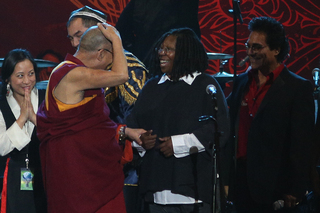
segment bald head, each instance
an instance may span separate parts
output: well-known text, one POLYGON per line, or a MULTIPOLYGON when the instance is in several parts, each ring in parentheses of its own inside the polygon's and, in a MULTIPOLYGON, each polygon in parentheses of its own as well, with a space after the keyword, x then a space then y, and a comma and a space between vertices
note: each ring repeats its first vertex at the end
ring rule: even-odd
POLYGON ((91 52, 99 50, 97 49, 101 49, 108 48, 108 49, 112 48, 111 42, 108 40, 98 28, 97 26, 93 26, 86 31, 81 38, 78 51, 83 52, 91 52))
POLYGON ((113 48, 111 42, 105 36, 98 27, 99 26, 94 26, 85 31, 85 32, 82 36, 77 51, 74 55, 77 58, 86 66, 90 68, 104 69, 110 65, 112 63, 113 59, 113 48))

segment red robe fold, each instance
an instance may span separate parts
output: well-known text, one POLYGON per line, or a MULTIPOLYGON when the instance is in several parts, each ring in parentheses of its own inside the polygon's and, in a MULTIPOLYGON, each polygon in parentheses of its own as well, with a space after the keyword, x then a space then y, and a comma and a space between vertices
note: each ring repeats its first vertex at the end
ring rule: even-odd
POLYGON ((109 109, 104 100, 104 94, 102 89, 86 90, 84 96, 92 99, 83 105, 60 112, 57 103, 53 96, 53 90, 63 77, 71 70, 79 66, 84 66, 82 62, 70 55, 66 56, 67 63, 58 66, 51 76, 48 85, 46 99, 41 105, 38 111, 37 116, 38 127, 37 130, 38 136, 41 142, 40 147, 40 152, 44 182, 48 201, 48 209, 50 213, 55 212, 59 213, 68 212, 86 213, 91 212, 95 212, 102 208, 122 191, 123 183, 123 172, 120 164, 121 154, 121 150, 115 138, 117 125, 109 119, 109 109))

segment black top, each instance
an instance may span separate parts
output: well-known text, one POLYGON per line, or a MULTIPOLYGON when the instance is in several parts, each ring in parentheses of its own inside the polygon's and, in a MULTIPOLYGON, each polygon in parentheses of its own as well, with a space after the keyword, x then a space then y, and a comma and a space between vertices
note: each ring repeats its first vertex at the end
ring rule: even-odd
POLYGON ((167 189, 175 193, 197 198, 211 204, 212 192, 212 150, 209 145, 214 142, 215 122, 211 119, 200 122, 199 117, 205 115, 214 115, 214 110, 212 96, 206 93, 206 89, 207 85, 212 84, 217 88, 218 112, 217 116, 219 122, 227 118, 227 110, 224 96, 217 82, 210 76, 206 74, 198 75, 191 86, 183 81, 175 82, 167 81, 161 84, 158 84, 160 78, 154 78, 147 82, 140 95, 131 114, 128 118, 128 127, 150 130, 159 137, 163 137, 189 133, 193 133, 203 145, 206 150, 195 155, 190 155, 182 158, 170 157, 166 157, 161 153, 157 147, 161 141, 157 140, 155 147, 147 151, 143 159, 141 170, 140 183, 140 190, 143 195, 151 195, 155 192, 167 189), (198 193, 199 197, 195 197, 198 193))

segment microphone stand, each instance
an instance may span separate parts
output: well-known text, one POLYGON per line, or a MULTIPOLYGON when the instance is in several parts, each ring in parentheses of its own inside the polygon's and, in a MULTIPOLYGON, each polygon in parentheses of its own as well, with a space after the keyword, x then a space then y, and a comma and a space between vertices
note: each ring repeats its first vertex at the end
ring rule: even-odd
POLYGON ((234 33, 234 55, 233 59, 234 71, 233 83, 236 79, 237 73, 237 20, 239 17, 239 21, 241 25, 243 22, 243 21, 239 4, 238 0, 233 0, 233 9, 230 9, 229 12, 232 13, 233 13, 234 33))
POLYGON ((319 107, 320 87, 318 83, 319 82, 315 82, 315 88, 313 94, 314 98, 315 110, 315 123, 316 123, 318 115, 319 107))
POLYGON ((319 79, 319 75, 320 69, 318 68, 314 68, 312 72, 314 82, 314 86, 315 85, 313 94, 315 107, 315 124, 317 121, 318 114, 319 108, 319 96, 320 96, 319 94, 320 90, 319 79))
POLYGON ((220 162, 219 154, 220 148, 220 137, 221 133, 218 130, 218 123, 216 119, 216 117, 218 110, 217 100, 215 94, 211 93, 212 98, 213 102, 214 110, 213 116, 204 115, 199 118, 199 121, 203 121, 211 119, 213 120, 215 125, 214 130, 215 131, 214 136, 214 142, 210 144, 209 143, 209 147, 212 151, 213 170, 212 173, 212 196, 213 194, 212 204, 211 208, 213 213, 220 212, 224 212, 225 203, 224 201, 222 206, 221 204, 221 200, 222 201, 224 197, 224 193, 223 192, 224 188, 222 187, 221 189, 220 172, 219 166, 220 162))

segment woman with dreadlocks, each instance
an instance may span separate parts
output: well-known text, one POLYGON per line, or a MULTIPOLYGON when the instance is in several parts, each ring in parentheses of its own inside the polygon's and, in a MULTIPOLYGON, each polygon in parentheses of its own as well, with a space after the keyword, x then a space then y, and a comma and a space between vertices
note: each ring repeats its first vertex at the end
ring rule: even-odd
POLYGON ((144 87, 127 122, 128 127, 143 128, 149 131, 141 135, 143 153, 140 178, 140 191, 151 213, 156 212, 209 212, 212 201, 212 151, 209 146, 212 145, 215 131, 215 126, 218 122, 219 131, 224 129, 221 124, 227 117, 227 109, 224 95, 220 87, 214 78, 204 73, 208 65, 208 58, 204 47, 194 32, 188 28, 171 29, 159 39, 155 45, 155 51, 151 57, 149 69, 153 76, 144 87), (211 94, 206 93, 208 85, 217 90, 214 94, 216 102, 211 94), (199 119, 201 116, 206 116, 207 119, 199 119), (217 118, 217 123, 211 118, 217 118), (214 105, 219 108, 217 112, 214 105))

